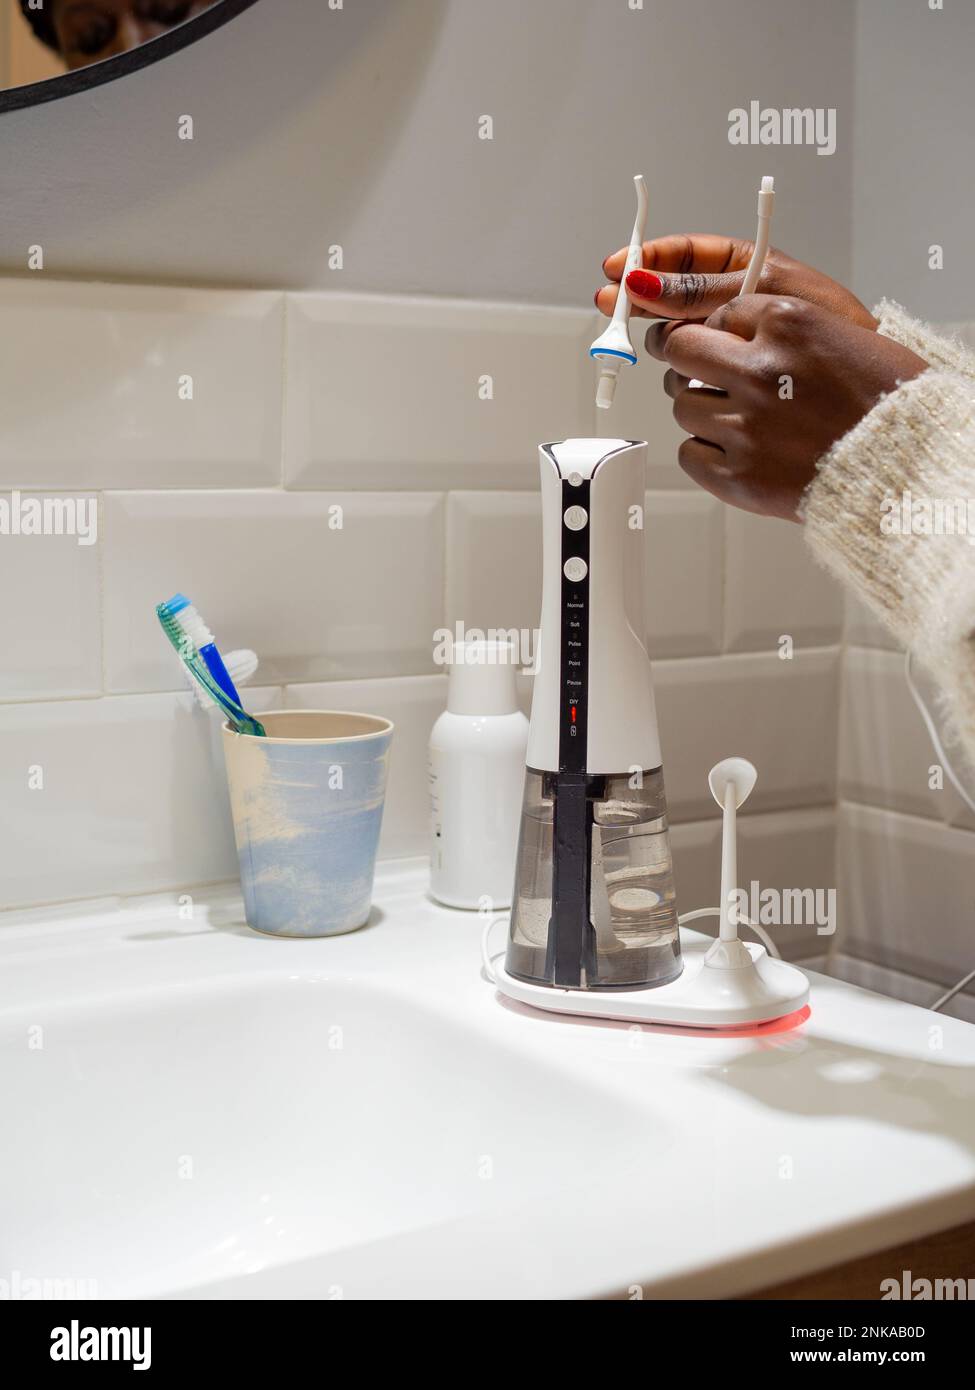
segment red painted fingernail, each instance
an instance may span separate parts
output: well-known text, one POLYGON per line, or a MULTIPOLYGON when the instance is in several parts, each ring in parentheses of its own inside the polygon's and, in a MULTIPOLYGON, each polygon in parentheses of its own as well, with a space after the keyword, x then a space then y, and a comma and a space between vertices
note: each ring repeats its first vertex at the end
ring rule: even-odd
POLYGON ((660 277, 652 272, 640 269, 635 269, 626 276, 626 287, 631 293, 640 298, 653 300, 661 296, 663 292, 663 282, 660 277))
POLYGON ((600 287, 595 293, 593 299, 594 304, 597 308, 598 306, 599 297, 602 291, 600 287))

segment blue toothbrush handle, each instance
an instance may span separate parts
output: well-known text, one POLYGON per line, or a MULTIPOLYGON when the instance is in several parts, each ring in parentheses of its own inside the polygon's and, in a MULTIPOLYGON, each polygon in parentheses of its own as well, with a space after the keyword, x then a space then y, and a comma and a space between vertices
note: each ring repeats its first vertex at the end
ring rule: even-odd
POLYGON ((200 648, 200 654, 214 680, 220 687, 237 705, 242 706, 242 702, 215 643, 210 643, 200 648))

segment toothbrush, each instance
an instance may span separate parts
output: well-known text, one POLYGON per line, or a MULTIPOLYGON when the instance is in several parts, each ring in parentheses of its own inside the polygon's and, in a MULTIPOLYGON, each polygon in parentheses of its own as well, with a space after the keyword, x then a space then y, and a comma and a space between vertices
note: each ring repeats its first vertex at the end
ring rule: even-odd
POLYGON ((180 630, 191 640, 215 682, 234 703, 241 705, 240 697, 216 645, 214 638, 198 611, 185 595, 178 593, 160 607, 166 610, 166 614, 175 621, 180 630))
POLYGON ((264 726, 243 709, 238 698, 231 698, 225 689, 215 680, 192 635, 185 630, 171 611, 172 600, 157 605, 156 614, 165 634, 181 659, 187 672, 220 709, 237 732, 262 737, 266 736, 264 726))
POLYGON ((600 371, 595 404, 601 409, 609 409, 613 403, 620 370, 624 364, 636 365, 637 357, 630 340, 628 327, 631 303, 624 287, 626 278, 630 271, 641 266, 644 234, 647 220, 648 196, 646 184, 643 175, 635 175, 634 180, 637 197, 637 211, 612 319, 606 330, 590 345, 590 356, 600 363, 600 371))
MULTIPOLYGON (((227 671, 236 688, 252 679, 257 670, 259 663, 256 653, 248 649, 240 649, 222 654, 227 671)), ((212 710, 214 705, 209 696, 201 687, 190 673, 186 672, 187 683, 200 707, 205 710, 212 710)))

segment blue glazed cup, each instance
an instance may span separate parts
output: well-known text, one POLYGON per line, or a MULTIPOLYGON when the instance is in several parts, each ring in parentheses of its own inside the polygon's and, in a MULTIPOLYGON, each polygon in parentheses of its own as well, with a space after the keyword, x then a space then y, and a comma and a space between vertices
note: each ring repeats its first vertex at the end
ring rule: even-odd
POLYGON ((343 934, 363 926, 369 917, 393 726, 389 720, 371 715, 333 711, 288 710, 260 714, 267 738, 239 734, 224 724, 222 734, 246 918, 252 929, 275 936, 312 937, 343 934))

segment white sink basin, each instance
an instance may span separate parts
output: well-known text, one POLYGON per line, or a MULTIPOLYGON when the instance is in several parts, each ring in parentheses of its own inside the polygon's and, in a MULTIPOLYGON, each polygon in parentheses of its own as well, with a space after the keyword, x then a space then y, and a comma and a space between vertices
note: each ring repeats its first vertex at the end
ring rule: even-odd
POLYGON ((5 1116, 31 1116, 27 1128, 5 1125, 0 1151, 3 1180, 0 1268, 52 1272, 60 1279, 96 1280, 99 1297, 151 1295, 240 1274, 534 1198, 543 1204, 550 1186, 607 1180, 629 1151, 660 1150, 667 1128, 650 1112, 633 1109, 536 1061, 529 1062, 386 988, 313 976, 216 984, 207 989, 171 987, 147 998, 43 1011, 43 1050, 23 1046, 29 1015, 6 1017, 0 1036, 6 1063, 0 1091, 5 1116), (606 1141, 602 1164, 594 1171, 582 1135, 594 1127, 606 1141))
POLYGON ((274 941, 246 931, 235 896, 217 894, 184 923, 170 898, 0 927, 0 1276, 69 1281, 100 1296, 573 1298, 642 1287, 646 1296, 730 1297, 975 1218, 975 1027, 814 975, 809 1020, 793 1031, 757 1030, 730 1038, 546 1016, 501 1001, 479 972, 480 917, 439 908, 424 898, 423 868, 392 865, 379 875, 377 925, 325 941, 274 941))

